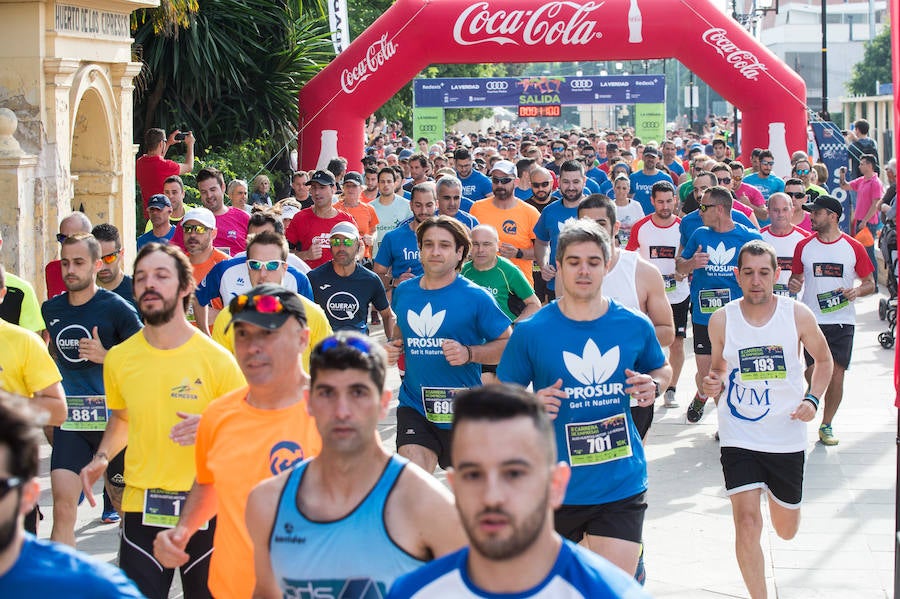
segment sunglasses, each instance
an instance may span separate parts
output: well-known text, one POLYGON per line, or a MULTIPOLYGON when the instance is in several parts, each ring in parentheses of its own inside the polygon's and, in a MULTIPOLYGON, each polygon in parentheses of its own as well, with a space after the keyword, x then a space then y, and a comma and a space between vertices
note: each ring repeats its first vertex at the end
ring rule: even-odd
POLYGON ((786 195, 795 199, 800 199, 806 196, 808 194, 805 192, 786 192, 786 195))
POLYGON ((715 203, 711 204, 706 204, 700 203, 698 208, 701 213, 705 213, 706 211, 712 207, 714 207, 720 205, 715 203))
POLYGON ((763 161, 765 162, 760 162, 761 165, 766 166, 774 166, 774 161, 763 161))
POLYGON ((588 159, 594 159, 596 155, 597 154, 582 154, 583 158, 588 159))
POLYGON ((183 228, 184 233, 189 234, 196 233, 201 235, 206 233, 212 229, 208 227, 203 225, 184 225, 183 228))
POLYGON ((10 491, 19 487, 24 483, 24 480, 18 477, 10 477, 5 479, 0 479, 0 499, 4 498, 10 491))
POLYGON ((103 255, 99 258, 106 264, 113 264, 118 260, 119 254, 121 250, 117 250, 114 252, 109 254, 103 255))
POLYGON ((532 182, 532 187, 543 188, 551 186, 551 182, 547 181, 543 182, 532 182))
POLYGON ((260 295, 251 298, 244 294, 235 297, 231 304, 230 309, 233 314, 245 310, 254 309, 256 312, 264 314, 274 314, 284 312, 284 307, 280 299, 274 296, 260 295))
POLYGON ((810 174, 810 170, 808 169, 799 169, 794 172, 799 176, 804 176, 810 174))
POLYGON ((255 271, 265 270, 268 271, 275 271, 279 269, 282 264, 286 264, 286 262, 280 260, 262 261, 249 259, 247 263, 250 270, 255 271))
POLYGON ((63 243, 69 236, 64 234, 58 233, 56 236, 56 238, 59 243, 63 243))
POLYGON ((557 153, 564 152, 566 148, 562 147, 555 147, 551 149, 552 152, 557 153))
POLYGON ((330 247, 338 247, 342 245, 348 247, 353 246, 356 242, 356 240, 349 238, 330 238, 330 247))
POLYGON ((346 347, 353 349, 365 356, 372 355, 372 346, 365 340, 357 337, 349 336, 343 337, 331 336, 320 342, 313 350, 314 355, 322 356, 324 353, 337 348, 346 347))
POLYGON ((500 185, 505 185, 511 183, 514 179, 511 177, 491 177, 493 184, 500 185))
POLYGON ((732 179, 727 177, 725 178, 718 178, 717 180, 720 185, 726 185, 731 184, 732 180, 732 179))

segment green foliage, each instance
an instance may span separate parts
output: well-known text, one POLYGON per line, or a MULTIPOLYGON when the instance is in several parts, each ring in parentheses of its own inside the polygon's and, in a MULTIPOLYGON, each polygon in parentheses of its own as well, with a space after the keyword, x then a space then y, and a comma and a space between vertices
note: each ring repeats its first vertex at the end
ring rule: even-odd
MULTIPOLYGON (((200 170, 206 167, 214 167, 222 172, 227 186, 228 182, 234 179, 243 179, 252 187, 252 179, 259 174, 267 175, 271 182, 272 194, 288 182, 289 174, 280 170, 268 170, 274 166, 267 163, 272 155, 272 145, 268 138, 263 137, 213 150, 207 149, 196 155, 192 173, 182 175, 185 187, 186 203, 201 204, 195 177, 200 170)), ((170 156, 174 160, 181 161, 183 156, 170 156)))
MULTIPOLYGON (((297 96, 303 84, 314 76, 334 55, 321 3, 296 0, 197 0, 198 10, 188 14, 189 27, 177 19, 158 34, 159 20, 145 14, 136 18, 137 28, 134 32, 136 54, 145 64, 135 92, 134 131, 138 139, 148 127, 191 129, 198 139, 199 147, 217 147, 267 135, 277 148, 295 138, 297 119, 297 96)), ((183 4, 192 0, 168 0, 183 4)))
POLYGON ((892 78, 892 61, 890 33, 890 28, 887 24, 879 34, 865 44, 864 56, 862 60, 853 67, 851 77, 847 84, 849 92, 856 95, 873 95, 877 93, 876 82, 890 82, 892 78))

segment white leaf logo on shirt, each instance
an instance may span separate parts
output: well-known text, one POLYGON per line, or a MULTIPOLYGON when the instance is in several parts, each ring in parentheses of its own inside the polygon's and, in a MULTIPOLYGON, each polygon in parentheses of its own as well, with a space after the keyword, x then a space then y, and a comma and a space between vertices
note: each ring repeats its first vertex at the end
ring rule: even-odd
POLYGON ((433 314, 431 305, 429 301, 419 315, 413 311, 408 309, 407 318, 409 325, 416 334, 421 337, 431 337, 435 335, 443 322, 447 310, 442 310, 433 314))
POLYGON ((560 222, 558 222, 558 227, 561 233, 564 228, 564 227, 570 223, 578 221, 574 217, 570 217, 564 221, 560 222))
POLYGON ((614 346, 603 355, 593 340, 589 339, 585 345, 581 356, 568 352, 563 352, 564 363, 572 376, 585 385, 602 384, 614 373, 618 366, 620 354, 618 346, 614 346))
POLYGON ((724 243, 725 242, 720 242, 718 246, 709 250, 709 262, 714 265, 725 266, 729 264, 735 255, 736 248, 726 249, 724 243))

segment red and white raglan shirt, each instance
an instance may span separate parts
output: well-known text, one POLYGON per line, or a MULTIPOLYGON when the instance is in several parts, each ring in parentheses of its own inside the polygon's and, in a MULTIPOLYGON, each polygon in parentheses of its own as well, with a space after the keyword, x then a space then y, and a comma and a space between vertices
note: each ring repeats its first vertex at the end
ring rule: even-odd
POLYGON ((680 242, 680 227, 681 219, 676 217, 672 224, 665 226, 661 226, 652 221, 652 213, 637 221, 632 227, 626 250, 639 252, 641 256, 658 268, 663 277, 668 301, 672 305, 679 304, 690 296, 690 290, 687 278, 678 281, 675 276, 676 270, 675 264, 680 242))
POLYGON ((804 274, 804 287, 801 300, 814 312, 818 324, 844 324, 855 325, 856 319, 855 303, 847 300, 840 290, 852 288, 856 278, 864 278, 873 272, 873 267, 862 244, 846 234, 842 234, 837 240, 827 243, 820 240, 816 234, 798 242, 794 255, 792 269, 795 274, 804 274))

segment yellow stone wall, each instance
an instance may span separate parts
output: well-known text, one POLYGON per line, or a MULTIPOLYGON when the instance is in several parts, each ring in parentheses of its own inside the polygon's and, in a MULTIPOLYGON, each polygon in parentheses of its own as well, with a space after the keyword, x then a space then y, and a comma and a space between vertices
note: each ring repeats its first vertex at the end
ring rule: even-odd
POLYGON ((82 208, 93 224, 109 222, 119 227, 128 256, 134 257, 135 221, 134 162, 137 148, 132 142, 132 107, 133 79, 139 72, 141 64, 132 62, 129 20, 132 10, 159 5, 157 0, 74 0, 63 2, 40 0, 0 0, 0 65, 0 107, 11 110, 19 122, 14 134, 18 149, 0 139, 0 233, 4 240, 0 261, 8 269, 33 283, 40 299, 46 298, 42 266, 59 256, 55 235, 60 221, 74 209, 82 208))

